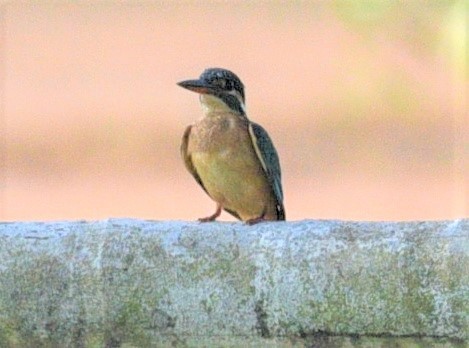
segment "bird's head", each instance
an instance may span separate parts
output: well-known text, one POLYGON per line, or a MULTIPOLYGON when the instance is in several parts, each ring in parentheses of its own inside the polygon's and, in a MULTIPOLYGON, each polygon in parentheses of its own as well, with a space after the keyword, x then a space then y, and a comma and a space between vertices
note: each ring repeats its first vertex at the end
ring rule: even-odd
POLYGON ((189 90, 199 93, 201 102, 205 109, 206 113, 212 111, 230 111, 241 115, 245 115, 245 102, 244 87, 241 81, 236 74, 228 70, 220 68, 208 68, 200 75, 199 79, 193 80, 187 80, 179 82, 178 85, 189 90))

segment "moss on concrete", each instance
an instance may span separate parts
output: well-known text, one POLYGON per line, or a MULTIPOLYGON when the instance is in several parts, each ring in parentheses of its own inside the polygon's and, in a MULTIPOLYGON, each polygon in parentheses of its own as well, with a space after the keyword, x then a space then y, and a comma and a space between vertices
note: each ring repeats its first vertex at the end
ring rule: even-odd
POLYGON ((201 224, 178 222, 156 222, 132 220, 112 220, 95 222, 24 223, 0 224, 0 323, 0 347, 92 347, 211 346, 228 347, 247 346, 386 347, 427 347, 430 341, 434 347, 462 347, 469 339, 469 327, 467 295, 469 288, 469 220, 440 222, 390 223, 365 223, 330 221, 307 221, 288 223, 266 223, 251 227, 236 223, 201 224))

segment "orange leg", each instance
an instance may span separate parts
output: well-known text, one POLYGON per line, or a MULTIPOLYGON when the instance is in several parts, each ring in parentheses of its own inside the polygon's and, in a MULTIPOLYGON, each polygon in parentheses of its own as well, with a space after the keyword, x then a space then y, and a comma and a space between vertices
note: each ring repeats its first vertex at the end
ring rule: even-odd
POLYGON ((250 219, 245 221, 246 224, 249 225, 253 225, 261 222, 268 221, 264 219, 265 215, 265 211, 262 215, 256 218, 250 219))
POLYGON ((197 221, 204 222, 209 222, 213 221, 218 217, 220 216, 222 209, 222 208, 221 204, 217 203, 217 207, 215 213, 207 217, 197 219, 199 220, 197 221))

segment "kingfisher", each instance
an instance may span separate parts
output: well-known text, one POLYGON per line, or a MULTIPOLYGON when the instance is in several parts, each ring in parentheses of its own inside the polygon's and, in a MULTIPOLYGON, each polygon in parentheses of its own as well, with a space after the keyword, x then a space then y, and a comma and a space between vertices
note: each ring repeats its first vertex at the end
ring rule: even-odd
POLYGON ((204 114, 202 118, 187 127, 184 133, 180 150, 186 168, 202 188, 216 204, 216 211, 212 215, 198 219, 202 222, 215 221, 224 210, 240 220, 250 225, 264 221, 272 221, 285 220, 285 214, 279 157, 271 139, 263 127, 249 120, 246 114, 244 85, 236 74, 223 68, 208 68, 197 79, 181 81, 178 85, 191 91, 198 93, 204 114))

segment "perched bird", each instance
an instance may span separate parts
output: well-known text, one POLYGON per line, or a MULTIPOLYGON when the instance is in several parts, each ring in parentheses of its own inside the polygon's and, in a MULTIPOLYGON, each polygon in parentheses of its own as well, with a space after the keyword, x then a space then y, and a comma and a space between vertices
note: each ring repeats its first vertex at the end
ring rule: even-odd
POLYGON ((182 141, 181 152, 186 168, 205 191, 217 204, 216 213, 198 220, 203 222, 214 221, 221 213, 222 209, 248 224, 252 224, 267 220, 285 220, 280 164, 276 150, 267 132, 259 125, 250 121, 246 116, 244 87, 240 79, 231 71, 219 68, 205 69, 199 79, 182 81, 178 85, 199 94, 204 116, 200 120, 186 128, 182 141))

